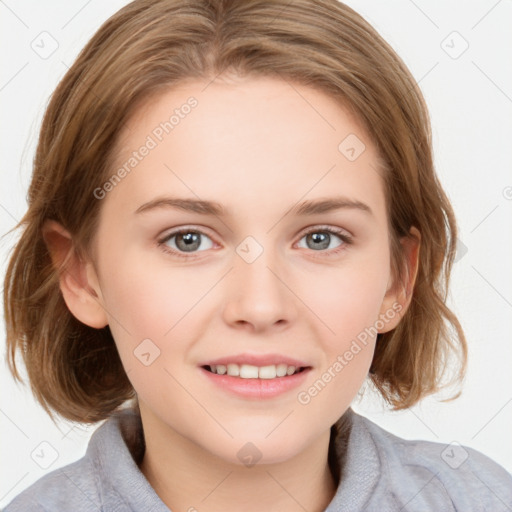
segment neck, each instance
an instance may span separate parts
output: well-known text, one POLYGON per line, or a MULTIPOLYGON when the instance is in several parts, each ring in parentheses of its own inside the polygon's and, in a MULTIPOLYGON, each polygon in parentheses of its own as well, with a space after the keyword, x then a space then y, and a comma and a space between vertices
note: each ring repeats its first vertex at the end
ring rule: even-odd
POLYGON ((164 503, 171 510, 211 512, 226 512, 243 510, 249 512, 261 510, 287 512, 304 511, 323 512, 336 493, 336 483, 328 464, 330 430, 327 431, 304 450, 291 459, 275 464, 259 464, 249 467, 231 463, 212 454, 167 426, 163 426, 150 415, 141 412, 145 435, 146 449, 139 468, 164 503))

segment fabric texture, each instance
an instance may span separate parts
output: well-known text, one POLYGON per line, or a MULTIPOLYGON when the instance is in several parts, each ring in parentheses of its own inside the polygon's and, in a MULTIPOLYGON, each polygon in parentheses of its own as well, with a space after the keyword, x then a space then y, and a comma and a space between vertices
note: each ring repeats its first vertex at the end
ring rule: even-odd
MULTIPOLYGON (((405 440, 389 433, 368 419, 349 409, 332 429, 331 449, 340 477, 336 493, 324 512, 452 512, 512 512, 512 476, 502 467, 476 450, 455 444, 449 445, 434 442, 405 440)), ((130 409, 114 414, 92 434, 85 456, 79 460, 44 476, 20 494, 5 508, 4 512, 129 512, 169 512, 169 508, 164 504, 139 469, 138 465, 144 453, 142 426, 139 416, 130 409)))

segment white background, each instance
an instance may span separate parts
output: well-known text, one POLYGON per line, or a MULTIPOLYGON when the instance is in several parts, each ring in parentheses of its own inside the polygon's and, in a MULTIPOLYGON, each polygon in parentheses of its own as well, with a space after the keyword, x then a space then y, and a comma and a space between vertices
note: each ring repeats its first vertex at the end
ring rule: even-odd
MULTIPOLYGON (((455 210, 460 228, 460 249, 453 273, 450 304, 464 327, 469 343, 469 367, 462 396, 454 402, 442 403, 431 397, 412 409, 398 413, 387 411, 379 399, 368 393, 353 408, 399 436, 436 441, 445 444, 455 441, 482 451, 512 472, 512 131, 512 1, 487 0, 459 2, 440 0, 396 0, 383 2, 350 0, 348 4, 370 21, 406 62, 424 92, 432 117, 436 169, 455 210), (467 45, 467 50, 454 59, 467 45)), ((120 0, 106 2, 77 0, 48 2, 0 0, 0 36, 3 60, 0 82, 1 138, 0 233, 7 231, 24 215, 34 149, 43 112, 51 93, 80 50, 104 20, 127 2, 120 0), (51 48, 52 40, 44 32, 48 32, 59 47, 45 60, 31 48, 46 37, 46 49, 51 48)), ((0 433, 2 441, 0 485, 0 506, 4 506, 16 495, 44 474, 81 457, 95 426, 87 428, 63 422, 57 428, 34 401, 28 389, 14 384, 6 365, 1 365, 0 433)), ((8 253, 16 239, 11 234, 0 241, 1 271, 4 276, 8 253)), ((0 344, 5 347, 3 323, 0 344)))

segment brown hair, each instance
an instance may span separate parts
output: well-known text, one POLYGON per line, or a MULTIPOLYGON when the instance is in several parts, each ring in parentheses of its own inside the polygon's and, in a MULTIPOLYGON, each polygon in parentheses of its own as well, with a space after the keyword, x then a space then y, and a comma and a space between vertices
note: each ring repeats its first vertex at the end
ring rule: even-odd
POLYGON ((92 193, 108 177, 117 136, 127 119, 145 99, 186 79, 212 79, 222 73, 281 78, 319 89, 354 112, 376 145, 385 167, 385 181, 393 272, 402 281, 405 271, 400 241, 414 225, 421 233, 419 267, 410 305, 396 329, 379 335, 369 377, 395 409, 410 407, 424 396, 438 390, 450 355, 459 355, 457 378, 464 376, 467 348, 461 325, 445 303, 456 242, 456 225, 452 209, 433 168, 429 115, 424 100, 412 75, 394 51, 360 15, 336 0, 136 0, 120 10, 102 25, 58 85, 47 108, 41 129, 28 196, 28 210, 16 228, 24 228, 11 256, 3 286, 9 365, 15 378, 21 380, 15 362, 16 350, 22 353, 34 395, 52 417, 52 410, 71 420, 94 422, 105 418, 135 394, 121 364, 109 327, 94 329, 78 321, 67 308, 59 287, 59 275, 66 263, 55 269, 41 232, 44 221, 54 219, 72 234, 76 253, 86 256, 96 229, 101 202, 92 193))

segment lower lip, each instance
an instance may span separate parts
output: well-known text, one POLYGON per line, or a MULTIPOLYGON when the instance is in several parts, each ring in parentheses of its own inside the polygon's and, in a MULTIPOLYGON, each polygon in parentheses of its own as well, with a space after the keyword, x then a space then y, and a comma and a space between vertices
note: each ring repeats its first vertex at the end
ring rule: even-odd
POLYGON ((257 379, 255 378, 247 379, 225 375, 221 375, 213 373, 201 367, 200 370, 211 382, 223 389, 238 396, 246 398, 267 399, 283 394, 301 385, 309 372, 311 368, 307 368, 300 372, 287 377, 279 377, 272 379, 257 379))

